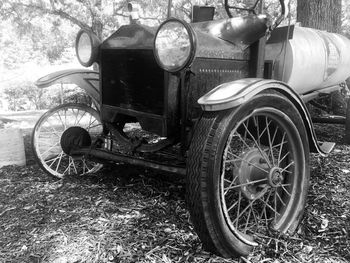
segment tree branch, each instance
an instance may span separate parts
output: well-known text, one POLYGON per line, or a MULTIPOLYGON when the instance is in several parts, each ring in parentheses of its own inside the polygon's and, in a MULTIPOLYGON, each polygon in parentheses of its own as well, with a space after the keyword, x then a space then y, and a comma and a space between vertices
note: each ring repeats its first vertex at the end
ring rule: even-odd
MULTIPOLYGON (((139 19, 144 20, 153 20, 159 22, 157 23, 161 23, 162 19, 157 18, 153 17, 144 17, 140 16, 139 19)), ((129 18, 129 15, 126 15, 122 13, 115 13, 115 15, 122 17, 129 18)))
POLYGON ((17 3, 16 5, 25 8, 32 9, 39 12, 46 14, 50 14, 58 16, 64 19, 68 20, 74 24, 78 25, 81 28, 91 29, 91 26, 83 22, 72 16, 66 12, 61 9, 49 9, 38 5, 30 4, 17 3))

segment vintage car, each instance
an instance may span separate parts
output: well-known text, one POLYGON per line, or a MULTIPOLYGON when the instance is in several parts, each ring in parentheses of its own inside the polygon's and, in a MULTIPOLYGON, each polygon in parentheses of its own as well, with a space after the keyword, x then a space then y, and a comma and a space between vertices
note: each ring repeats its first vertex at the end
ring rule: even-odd
POLYGON ((170 17, 157 28, 148 27, 132 20, 130 24, 122 26, 102 42, 90 31, 83 29, 78 33, 76 41, 76 55, 81 64, 88 67, 97 62, 99 71, 85 69, 60 71, 41 78, 36 82, 40 88, 61 82, 75 83, 91 96, 94 107, 78 104, 64 104, 50 110, 41 117, 34 128, 32 142, 37 161, 48 174, 60 178, 68 174, 83 174, 96 172, 107 162, 122 162, 185 175, 187 191, 186 197, 193 225, 205 249, 225 257, 248 255, 252 249, 277 233, 291 234, 295 231, 302 217, 309 183, 309 151, 325 156, 335 144, 318 142, 313 128, 313 124, 305 103, 323 93, 339 89, 339 85, 350 75, 350 58, 346 51, 350 46, 350 41, 339 35, 291 25, 277 27, 286 16, 288 10, 283 0, 278 0, 279 14, 276 18, 263 13, 264 1, 257 0, 251 5, 235 5, 225 0, 224 5, 228 18, 213 20, 214 6, 194 6, 192 23, 170 17))

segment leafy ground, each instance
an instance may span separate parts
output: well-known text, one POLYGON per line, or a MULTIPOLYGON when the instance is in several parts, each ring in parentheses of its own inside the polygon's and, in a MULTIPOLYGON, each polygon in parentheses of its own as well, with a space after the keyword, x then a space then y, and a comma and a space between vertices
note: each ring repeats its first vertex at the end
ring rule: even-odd
POLYGON ((68 177, 58 181, 47 176, 34 161, 30 148, 30 128, 24 129, 26 149, 27 167, 8 166, 0 169, 0 262, 163 262, 167 263, 172 262, 350 262, 350 147, 342 144, 343 127, 335 125, 318 125, 318 132, 322 140, 333 140, 339 143, 334 152, 326 158, 321 158, 315 155, 311 155, 311 182, 305 215, 297 234, 291 237, 282 236, 273 238, 262 247, 257 248, 249 258, 233 259, 223 259, 203 251, 199 240, 191 225, 185 203, 185 191, 184 178, 173 174, 157 173, 153 171, 121 164, 110 167, 95 175, 80 177, 68 177))

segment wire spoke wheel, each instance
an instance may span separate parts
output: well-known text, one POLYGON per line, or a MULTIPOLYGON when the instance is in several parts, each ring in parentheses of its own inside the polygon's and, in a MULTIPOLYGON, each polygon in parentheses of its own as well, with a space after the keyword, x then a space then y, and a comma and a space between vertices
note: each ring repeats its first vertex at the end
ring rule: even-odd
POLYGON ((262 237, 269 236, 269 230, 277 230, 282 227, 286 220, 288 221, 288 214, 293 207, 293 201, 297 184, 295 173, 296 165, 299 165, 297 147, 292 139, 292 135, 285 122, 288 117, 282 112, 269 108, 263 108, 255 111, 238 123, 229 135, 222 159, 221 194, 223 213, 233 232, 244 242, 249 244, 262 237))
MULTIPOLYGON (((66 175, 78 174, 81 175, 96 172, 102 168, 102 164, 97 163, 87 159, 83 156, 70 156, 62 147, 62 135, 68 132, 68 130, 81 131, 87 133, 92 142, 102 133, 103 129, 99 115, 94 109, 82 104, 63 104, 48 111, 40 118, 34 128, 32 138, 32 144, 35 157, 42 168, 49 174, 62 179, 66 175)), ((70 143, 72 144, 76 142, 72 139, 70 143)))
POLYGON ((205 112, 197 125, 190 148, 187 166, 187 201, 195 229, 206 249, 225 257, 230 257, 240 255, 248 255, 254 247, 268 243, 270 238, 277 233, 294 233, 302 217, 307 193, 309 177, 309 151, 308 138, 302 118, 292 102, 280 94, 272 91, 257 95, 249 101, 233 110, 229 110, 217 112, 205 112))

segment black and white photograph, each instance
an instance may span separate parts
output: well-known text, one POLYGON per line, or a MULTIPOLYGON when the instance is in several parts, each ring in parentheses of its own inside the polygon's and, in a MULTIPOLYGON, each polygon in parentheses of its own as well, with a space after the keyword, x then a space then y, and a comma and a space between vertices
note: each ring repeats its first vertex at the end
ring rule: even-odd
POLYGON ((350 0, 15 0, 0 0, 0 263, 230 263, 350 263, 350 0))

